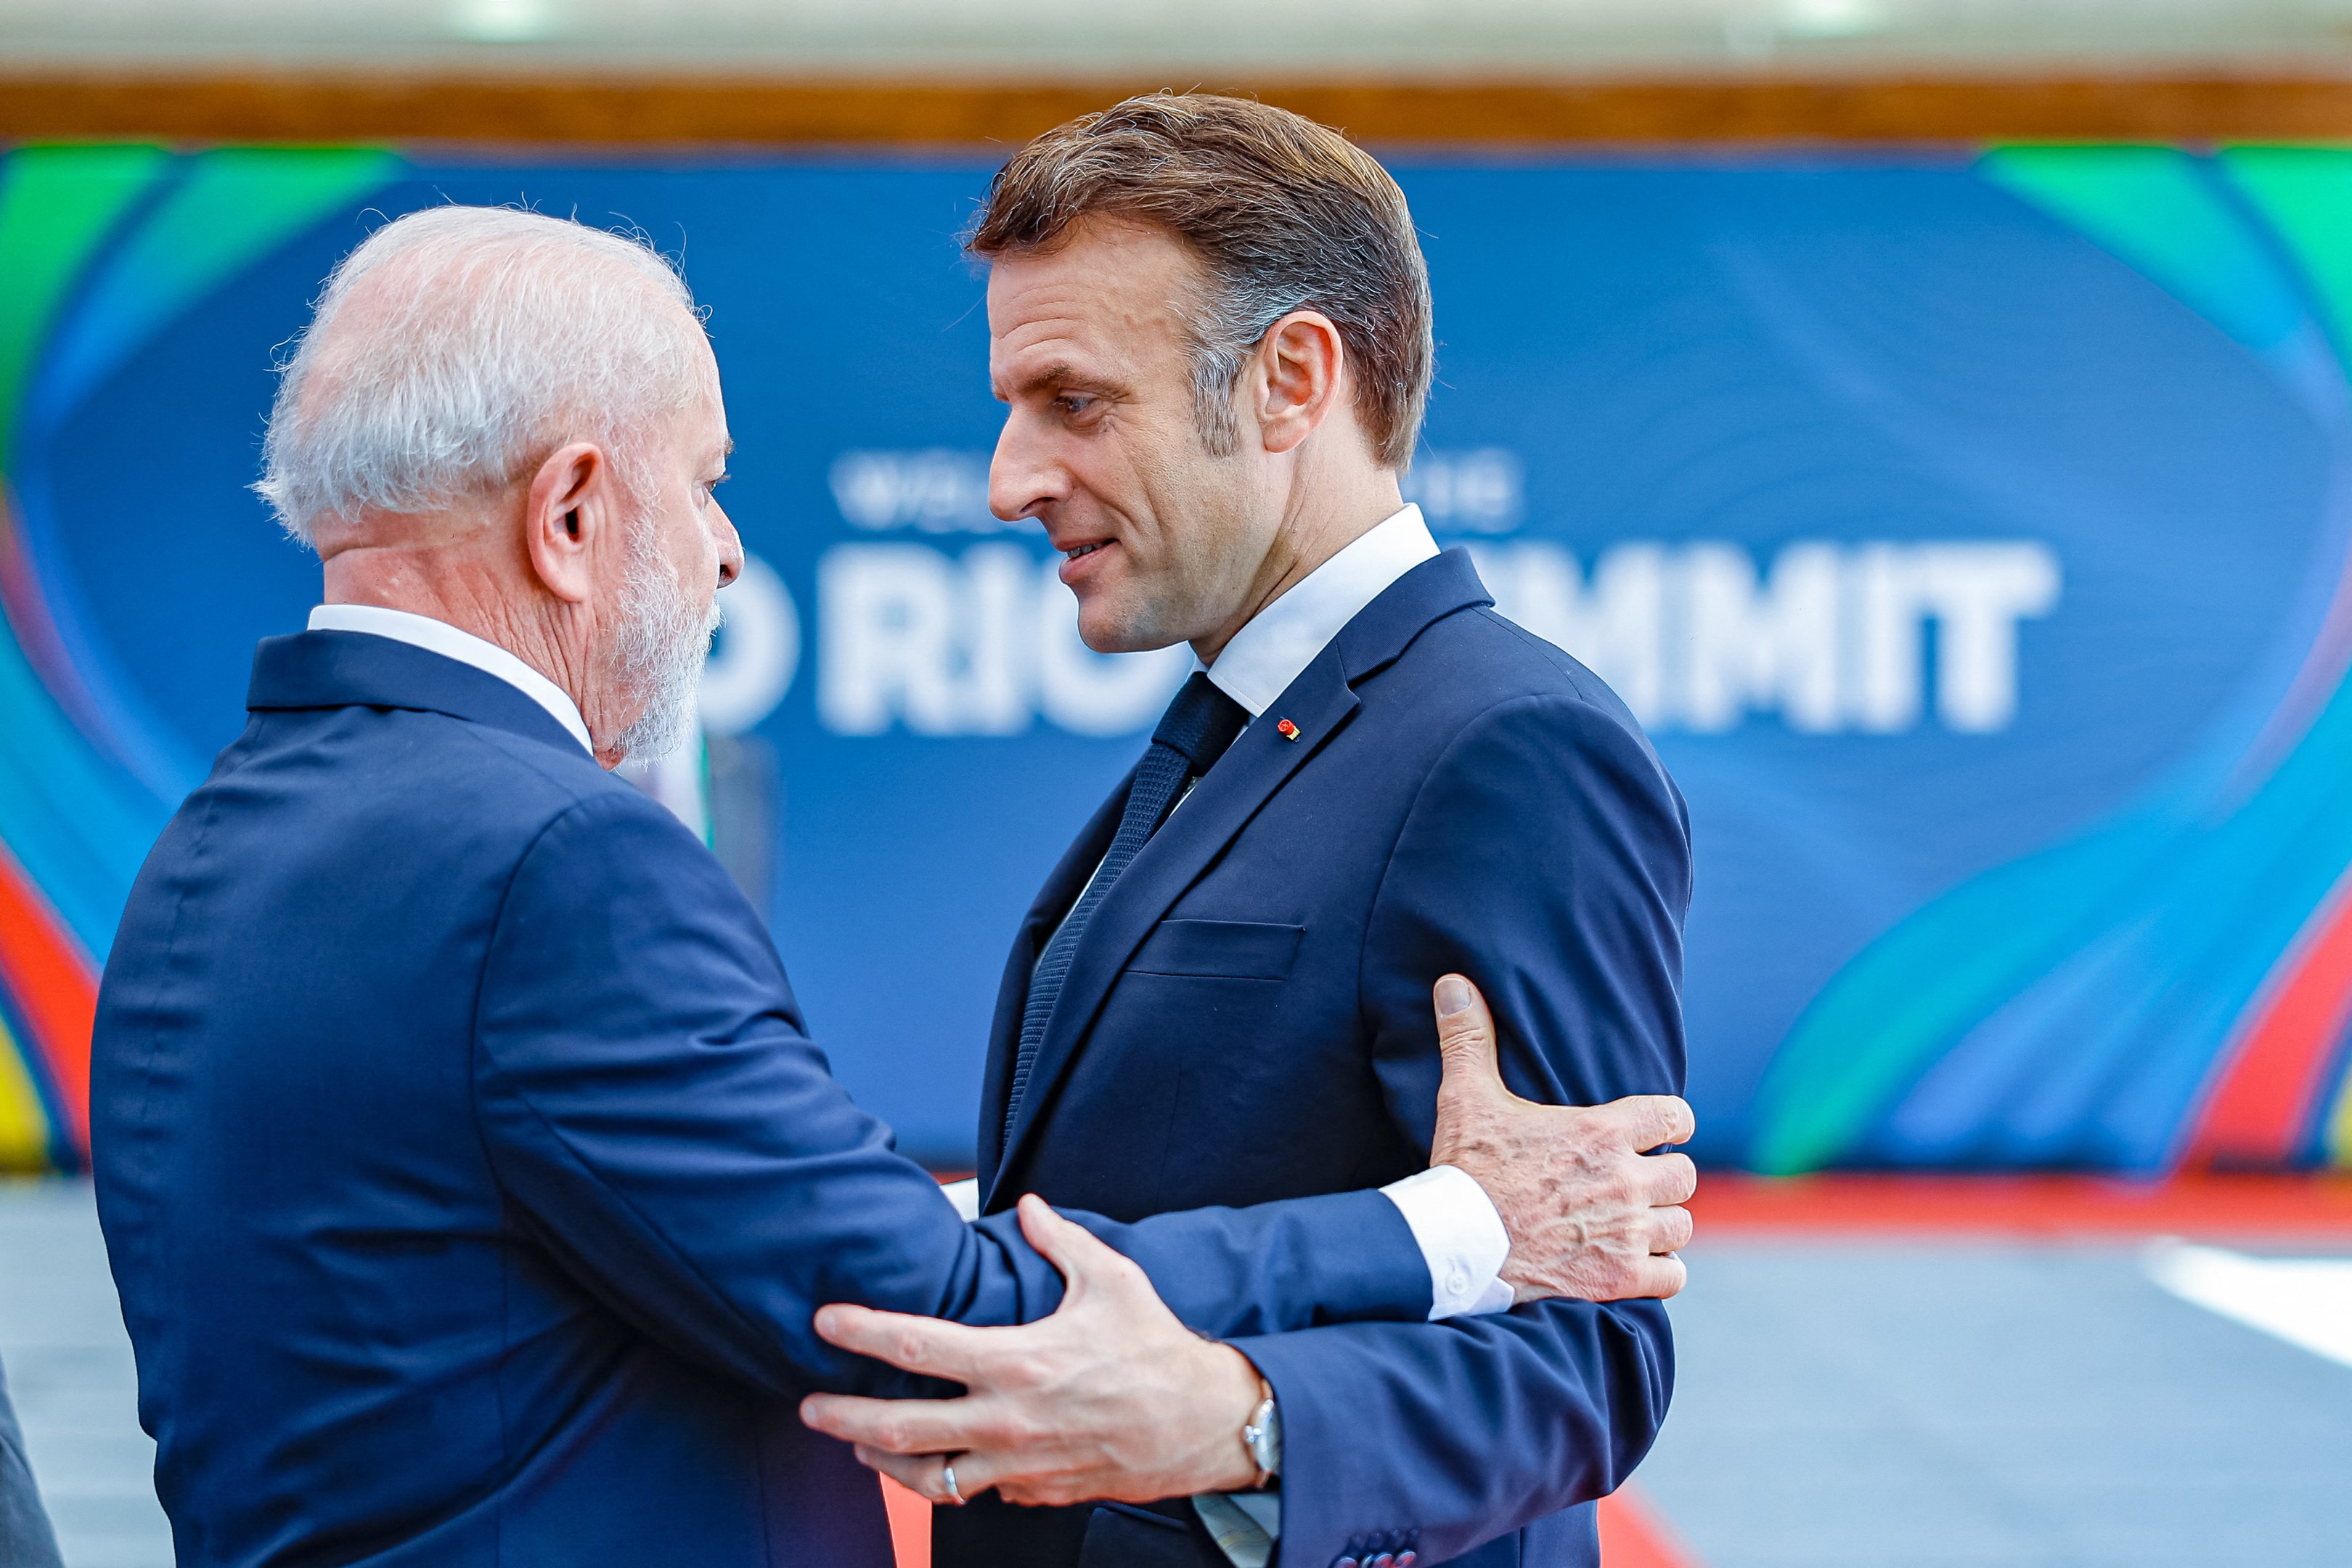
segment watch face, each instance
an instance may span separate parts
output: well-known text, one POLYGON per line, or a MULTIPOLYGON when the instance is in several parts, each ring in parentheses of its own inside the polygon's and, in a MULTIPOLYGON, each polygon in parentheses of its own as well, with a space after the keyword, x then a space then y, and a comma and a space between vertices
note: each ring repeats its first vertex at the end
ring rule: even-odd
POLYGON ((1280 1472, 1282 1458, 1282 1435, 1278 1406, 1271 1398, 1260 1404, 1244 1432, 1254 1462, 1262 1470, 1271 1474, 1280 1472))

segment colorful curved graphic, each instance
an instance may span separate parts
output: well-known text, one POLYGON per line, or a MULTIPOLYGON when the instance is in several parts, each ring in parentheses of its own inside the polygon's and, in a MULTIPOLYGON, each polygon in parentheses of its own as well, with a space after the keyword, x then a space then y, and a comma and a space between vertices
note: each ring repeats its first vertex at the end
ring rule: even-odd
POLYGON ((2020 148, 1988 153, 1981 173, 2146 275, 2254 354, 2330 437, 2332 471, 2319 553, 2304 602, 2284 605, 2269 676, 2125 810, 2067 842, 1980 876, 1902 921, 1831 980, 1785 1041, 1762 1082, 1751 1161, 1762 1171, 1788 1173, 1832 1164, 2046 1166, 2156 1173, 2187 1163, 2223 1165, 2352 1164, 2352 1088, 2346 1071, 2352 1016, 2352 158, 2338 151, 2247 147, 2204 158, 2165 148, 2020 148))
POLYGON ((374 150, 217 150, 182 157, 141 146, 18 148, 0 166, 0 1169, 79 1168, 87 1163, 89 1048, 98 968, 141 860, 177 800, 200 777, 199 765, 142 706, 86 627, 69 582, 47 562, 41 542, 52 530, 44 477, 19 460, 143 343, 286 239, 377 187, 398 164, 374 150))

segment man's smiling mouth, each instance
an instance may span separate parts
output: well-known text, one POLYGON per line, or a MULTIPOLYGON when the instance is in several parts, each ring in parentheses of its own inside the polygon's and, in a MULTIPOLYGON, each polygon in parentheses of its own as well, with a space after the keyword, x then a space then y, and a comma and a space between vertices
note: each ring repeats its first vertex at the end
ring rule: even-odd
POLYGON ((1066 559, 1074 561, 1104 548, 1110 541, 1103 541, 1076 545, 1064 552, 1066 559))

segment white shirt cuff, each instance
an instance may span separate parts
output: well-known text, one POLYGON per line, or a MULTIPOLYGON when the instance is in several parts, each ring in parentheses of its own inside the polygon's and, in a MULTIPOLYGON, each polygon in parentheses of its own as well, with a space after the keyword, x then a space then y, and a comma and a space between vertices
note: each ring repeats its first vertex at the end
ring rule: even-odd
POLYGON ((960 1217, 968 1223, 974 1221, 979 1217, 980 1196, 976 1178, 968 1178, 941 1184, 941 1191, 953 1205, 960 1217))
POLYGON ((1509 1237, 1491 1200, 1474 1178, 1457 1167, 1440 1164, 1380 1189, 1400 1210, 1421 1249, 1431 1274, 1433 1300, 1429 1321, 1502 1311, 1513 1305, 1513 1289, 1498 1276, 1509 1250, 1509 1237))

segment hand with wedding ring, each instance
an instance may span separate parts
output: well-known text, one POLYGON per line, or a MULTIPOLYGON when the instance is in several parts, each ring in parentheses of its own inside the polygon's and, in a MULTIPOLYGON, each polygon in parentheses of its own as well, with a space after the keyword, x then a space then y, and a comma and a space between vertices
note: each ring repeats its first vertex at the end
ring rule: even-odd
POLYGON ((1247 1489, 1259 1477, 1241 1434, 1262 1397, 1259 1373, 1240 1352, 1192 1332, 1166 1308, 1140 1268, 1031 1194, 1020 1200, 1019 1220, 1029 1241, 1065 1274, 1066 1293, 1055 1313, 1025 1327, 982 1328, 835 1303, 818 1311, 816 1331, 834 1345, 966 1386, 966 1396, 945 1400, 884 1400, 822 1394, 804 1398, 800 1412, 808 1426, 856 1444, 856 1458, 936 1503, 958 1506, 992 1488, 1009 1502, 1052 1506, 1092 1500, 1141 1502, 1201 1491, 1247 1489))

